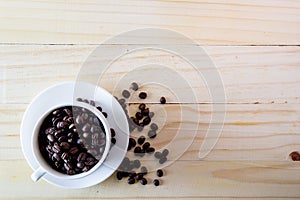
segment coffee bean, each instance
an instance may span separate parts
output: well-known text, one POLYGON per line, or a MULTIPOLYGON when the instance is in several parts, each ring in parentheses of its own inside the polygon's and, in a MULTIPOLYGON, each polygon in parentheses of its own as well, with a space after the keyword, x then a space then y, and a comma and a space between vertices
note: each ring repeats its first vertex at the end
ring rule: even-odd
POLYGON ((70 170, 72 166, 68 163, 64 163, 64 167, 68 172, 70 170))
POLYGON ((141 173, 137 173, 139 174, 136 174, 135 178, 137 179, 135 180, 139 180, 143 179, 143 176, 145 176, 141 173))
POLYGON ((147 93, 145 92, 140 92, 139 94, 139 98, 142 99, 146 99, 147 97, 147 93))
POLYGON ((119 104, 124 105, 126 101, 126 100, 122 98, 123 99, 120 99, 118 100, 119 104))
POLYGON ((54 142, 55 140, 54 136, 50 134, 49 135, 48 133, 47 138, 50 142, 54 142))
POLYGON ((143 178, 140 180, 140 182, 142 185, 146 185, 147 183, 147 179, 143 178))
POLYGON ((141 112, 137 112, 135 115, 136 119, 141 120, 143 118, 143 114, 141 112))
POLYGON ((67 128, 69 126, 67 122, 62 121, 57 123, 57 128, 67 128))
POLYGON ((149 117, 145 117, 147 118, 144 118, 142 123, 143 123, 144 126, 148 125, 151 121, 151 118, 149 117))
POLYGON ((83 99, 79 97, 80 98, 75 99, 79 102, 82 102, 83 100, 83 99))
POLYGON ((111 142, 112 144, 116 144, 116 139, 115 138, 111 138, 111 142))
POLYGON ((166 98, 165 97, 161 97, 160 99, 160 103, 163 104, 167 103, 166 102, 166 98))
POLYGON ((154 131, 158 130, 158 128, 157 124, 153 123, 150 125, 150 128, 154 131))
POLYGON ((95 101, 91 100, 90 101, 90 105, 95 106, 95 101))
POLYGON ((168 149, 164 149, 162 153, 162 155, 166 157, 169 153, 169 150, 168 149))
POLYGON ((139 108, 141 111, 145 109, 146 107, 147 106, 143 103, 139 105, 139 108))
POLYGON ((139 168, 141 164, 139 160, 134 160, 133 164, 135 168, 139 168))
POLYGON ((133 178, 129 178, 127 182, 129 183, 127 184, 134 184, 135 183, 135 179, 133 178))
POLYGON ((92 156, 96 157, 98 154, 97 150, 93 149, 89 149, 87 152, 91 154, 92 156))
POLYGON ((67 117, 70 117, 72 116, 72 111, 70 109, 66 108, 62 110, 69 116, 67 117))
POLYGON ((141 145, 145 142, 146 138, 144 136, 140 136, 138 139, 138 144, 141 145))
POLYGON ((76 166, 81 169, 85 166, 84 163, 80 162, 78 162, 76 166))
POLYGON ((130 97, 130 92, 127 90, 123 90, 122 95, 123 97, 128 98, 130 97))
POLYGON ((102 154, 104 153, 105 148, 104 147, 100 147, 99 149, 99 153, 102 154))
POLYGON ((116 175, 117 179, 120 180, 123 178, 123 175, 121 171, 118 171, 116 175))
POLYGON ((77 124, 83 124, 83 120, 84 122, 83 118, 79 115, 78 115, 75 120, 77 124))
POLYGON ((88 132, 84 132, 82 136, 84 137, 82 138, 88 138, 90 134, 88 132))
POLYGON ((156 153, 155 151, 154 157, 158 159, 160 159, 162 157, 162 153, 157 151, 156 153))
POLYGON ((152 118, 154 117, 154 112, 149 112, 149 117, 152 118))
POLYGON ((79 162, 85 160, 87 156, 87 154, 83 152, 82 152, 78 155, 77 160, 79 162))
POLYGON ((93 158, 92 157, 88 157, 85 162, 86 165, 89 166, 93 165, 95 162, 93 158))
POLYGON ((106 119, 108 116, 106 112, 102 112, 103 115, 106 119))
POLYGON ((60 157, 57 153, 54 153, 52 157, 52 160, 55 161, 60 161, 61 158, 60 157))
POLYGON ((148 137, 152 139, 156 137, 157 135, 155 131, 151 130, 148 132, 148 137))
POLYGON ((60 130, 56 131, 55 130, 54 136, 57 138, 61 137, 62 135, 63 137, 63 132, 60 130))
POLYGON ((61 113, 61 110, 58 109, 54 111, 51 113, 56 116, 61 113))
POLYGON ((86 172, 90 169, 89 166, 85 166, 82 170, 84 172, 86 172))
POLYGON ((147 142, 143 144, 142 148, 145 150, 146 150, 150 147, 150 143, 148 142, 147 142))
MULTIPOLYGON (((70 148, 70 144, 66 142, 61 142, 60 147, 65 150, 69 150, 70 148)), ((64 137, 63 135, 62 137, 64 137)))
POLYGON ((141 114, 144 116, 148 116, 149 114, 149 108, 145 108, 145 109, 141 111, 141 114))
POLYGON ((134 152, 136 155, 140 154, 142 151, 141 147, 135 147, 134 152))
POLYGON ((138 127, 137 125, 137 129, 139 132, 143 131, 143 129, 144 127, 139 125, 138 127))
POLYGON ((68 153, 64 152, 65 153, 62 153, 61 157, 63 160, 67 160, 69 156, 68 153))
POLYGON ((49 134, 53 134, 55 132, 55 128, 53 127, 49 127, 51 128, 47 128, 45 131, 45 134, 48 135, 49 134))
POLYGON ((137 83, 136 82, 132 82, 130 86, 130 90, 131 88, 132 90, 137 91, 138 89, 139 88, 137 83))
POLYGON ((96 107, 101 113, 102 111, 102 107, 98 106, 96 107))
POLYGON ((131 138, 129 140, 129 146, 134 147, 136 146, 136 142, 135 139, 131 138))
POLYGON ((153 182, 153 183, 155 186, 159 186, 160 183, 158 179, 154 179, 153 182))
POLYGON ((87 121, 89 117, 88 113, 82 113, 81 117, 82 117, 84 121, 87 121))
POLYGON ((291 152, 289 156, 290 156, 293 161, 300 161, 300 154, 298 152, 294 151, 295 152, 291 152))
POLYGON ((83 102, 89 104, 89 101, 87 99, 83 99, 83 102))
POLYGON ((159 163, 162 164, 166 162, 167 161, 167 157, 162 157, 159 159, 159 163))
POLYGON ((147 153, 151 154, 155 152, 155 148, 151 147, 150 147, 146 150, 146 154, 147 153))
POLYGON ((58 138, 58 142, 62 143, 60 142, 66 142, 67 141, 67 137, 66 136, 62 136, 58 138))
POLYGON ((160 169, 158 169, 156 173, 158 177, 162 177, 163 175, 163 171, 160 169))
POLYGON ((82 128, 82 131, 86 132, 90 131, 91 125, 89 123, 85 124, 82 128))
POLYGON ((69 151, 69 153, 74 155, 75 154, 80 150, 76 147, 72 147, 69 151))
POLYGON ((71 130, 75 128, 75 124, 73 123, 69 126, 69 130, 71 130))
POLYGON ((111 137, 115 137, 115 130, 112 128, 110 128, 111 133, 111 137))
POLYGON ((60 153, 61 149, 59 145, 58 145, 56 142, 52 148, 52 151, 56 153, 60 153))
POLYGON ((146 167, 144 166, 142 166, 141 169, 141 173, 145 175, 146 173, 147 175, 148 171, 146 167))

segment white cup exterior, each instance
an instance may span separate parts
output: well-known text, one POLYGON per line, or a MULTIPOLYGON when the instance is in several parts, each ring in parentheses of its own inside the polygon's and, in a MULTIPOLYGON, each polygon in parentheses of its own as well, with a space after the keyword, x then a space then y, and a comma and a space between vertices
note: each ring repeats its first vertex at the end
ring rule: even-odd
POLYGON ((65 103, 61 105, 58 105, 50 109, 39 119, 34 128, 34 132, 32 136, 31 143, 34 157, 39 166, 31 175, 32 180, 36 182, 45 175, 48 174, 56 177, 62 179, 72 179, 81 178, 86 176, 90 174, 100 167, 105 160, 109 152, 111 143, 111 136, 110 127, 106 119, 103 115, 97 108, 86 103, 80 102, 68 102, 70 103, 65 103), (88 171, 79 174, 71 175, 64 174, 53 169, 46 161, 43 157, 39 149, 38 135, 39 135, 40 128, 44 120, 52 111, 56 109, 65 106, 75 106, 82 107, 90 111, 96 115, 101 122, 104 128, 106 135, 106 141, 104 153, 96 165, 88 171))

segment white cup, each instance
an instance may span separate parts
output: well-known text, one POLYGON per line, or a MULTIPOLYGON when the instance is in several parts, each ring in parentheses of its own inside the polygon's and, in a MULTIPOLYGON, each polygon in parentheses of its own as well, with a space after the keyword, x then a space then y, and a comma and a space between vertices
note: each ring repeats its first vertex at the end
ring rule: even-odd
POLYGON ((111 140, 111 136, 110 127, 106 119, 103 115, 97 108, 86 103, 74 101, 74 102, 65 103, 61 105, 57 105, 46 112, 37 122, 34 128, 34 134, 33 132, 31 143, 34 157, 39 166, 37 170, 35 170, 31 176, 32 180, 36 182, 45 175, 48 174, 55 177, 62 179, 75 179, 84 177, 90 174, 100 167, 100 166, 105 160, 109 152, 110 148, 111 140), (40 151, 39 146, 38 137, 41 126, 45 119, 52 111, 56 109, 65 106, 76 106, 84 108, 90 111, 98 117, 102 124, 104 128, 106 136, 106 140, 105 149, 102 156, 96 165, 86 172, 78 174, 72 175, 68 175, 57 171, 50 166, 43 157, 40 151))

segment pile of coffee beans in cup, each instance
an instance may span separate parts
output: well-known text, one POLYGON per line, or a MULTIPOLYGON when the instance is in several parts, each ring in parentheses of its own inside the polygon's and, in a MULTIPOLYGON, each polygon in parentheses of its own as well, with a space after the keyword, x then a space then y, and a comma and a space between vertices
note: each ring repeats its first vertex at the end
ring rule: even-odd
MULTIPOLYGON (((87 109, 76 106, 64 106, 54 110, 46 117, 41 126, 39 132, 38 139, 40 152, 48 164, 55 170, 64 174, 73 175, 89 171, 94 166, 98 163, 104 152, 106 144, 106 134, 103 125, 96 115, 87 109)), ((91 103, 87 100, 83 102, 91 103)), ((90 105, 94 105, 93 100, 90 105)))
MULTIPOLYGON (((118 169, 116 176, 119 181, 127 177, 127 183, 131 185, 139 182, 140 184, 145 185, 150 181, 146 177, 149 173, 146 167, 142 165, 141 161, 138 159, 146 155, 150 155, 157 159, 159 164, 165 163, 169 154, 169 150, 165 148, 162 152, 156 151, 155 147, 151 146, 151 141, 157 136, 157 132, 159 128, 157 124, 152 122, 155 113, 150 110, 145 103, 140 103, 134 115, 130 117, 127 108, 126 101, 132 94, 125 88, 122 93, 122 98, 115 97, 118 101, 122 107, 127 117, 130 132, 132 133, 135 129, 142 134, 145 126, 150 126, 150 129, 147 133, 147 138, 142 135, 136 139, 132 135, 129 140, 128 151, 133 151, 137 159, 131 160, 126 156, 118 169)), ((137 92, 140 88, 137 83, 133 82, 128 88, 134 92, 137 92)), ((146 99, 148 95, 146 91, 142 91, 138 93, 138 97, 142 100, 146 99)), ((162 104, 165 104, 167 101, 165 97, 161 97, 158 101, 162 104)), ((156 173, 158 177, 162 177, 164 173, 160 168, 156 173)), ((160 185, 160 182, 156 177, 153 181, 153 185, 158 186, 160 185)))

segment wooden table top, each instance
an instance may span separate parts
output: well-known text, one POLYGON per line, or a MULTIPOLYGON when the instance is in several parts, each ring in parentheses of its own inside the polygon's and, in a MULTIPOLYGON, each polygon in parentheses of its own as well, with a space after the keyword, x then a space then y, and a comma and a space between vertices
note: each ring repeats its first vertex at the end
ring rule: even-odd
MULTIPOLYGON (((13 0, 2 0, 0 6, 0 175, 0 199, 152 199, 156 198, 169 199, 209 199, 214 198, 267 199, 300 198, 300 163, 291 161, 289 153, 300 149, 300 1, 294 0, 244 0, 215 0, 211 1, 193 0, 156 0, 150 1, 128 0, 105 1, 87 0, 68 1, 58 0, 54 1, 46 0, 35 1, 13 0), (203 84, 191 79, 200 101, 194 102, 177 102, 172 98, 163 107, 170 118, 157 117, 157 121, 166 120, 159 136, 162 143, 167 143, 169 139, 161 135, 174 131, 178 126, 178 119, 174 117, 179 109, 184 109, 189 113, 184 122, 198 126, 197 130, 186 129, 182 133, 197 132, 196 136, 189 148, 176 162, 165 168, 167 175, 162 178, 163 184, 157 188, 152 185, 143 186, 139 184, 129 185, 124 181, 118 182, 114 175, 102 183, 86 189, 68 190, 53 186, 42 180, 34 184, 30 178, 32 170, 27 163, 21 149, 19 129, 24 111, 33 98, 42 90, 54 84, 66 81, 74 81, 82 65, 95 48, 105 40, 122 32, 147 27, 170 29, 183 34, 202 45, 215 64, 223 80, 226 97, 226 101, 218 104, 226 104, 226 117, 220 138, 210 153, 203 159, 199 159, 199 150, 210 124, 212 101, 203 84), (193 119, 200 112, 200 122, 193 119)), ((148 53, 143 51, 126 58, 121 67, 107 72, 101 86, 114 93, 115 76, 122 76, 128 72, 134 64, 143 63, 147 58, 174 64, 174 60, 162 53, 148 53)), ((179 71, 183 76, 192 77, 192 73, 183 66, 179 71)), ((112 49, 132 44, 112 44, 107 47, 112 49)))

